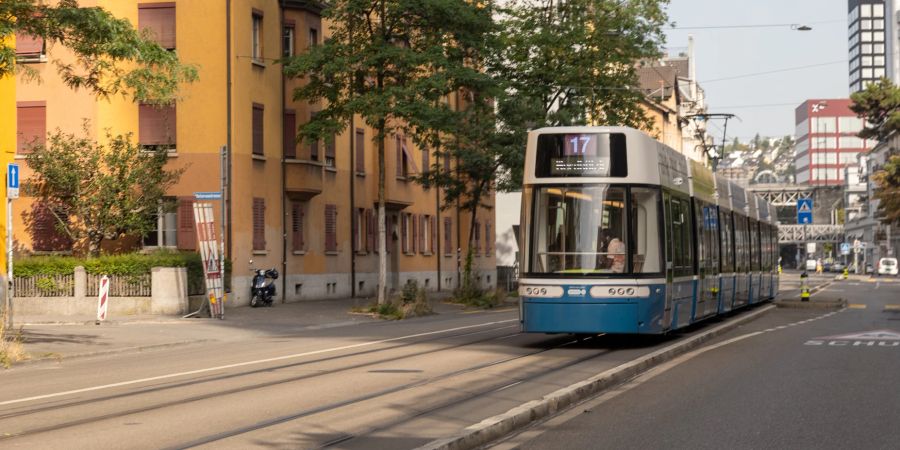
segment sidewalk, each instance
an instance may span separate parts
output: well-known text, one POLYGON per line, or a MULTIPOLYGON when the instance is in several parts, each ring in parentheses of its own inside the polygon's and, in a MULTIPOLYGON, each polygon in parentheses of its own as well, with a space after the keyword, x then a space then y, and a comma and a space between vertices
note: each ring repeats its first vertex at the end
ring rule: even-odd
MULTIPOLYGON (((96 325, 92 317, 15 317, 15 329, 29 358, 20 364, 38 361, 70 359, 80 357, 129 352, 209 342, 222 342, 291 334, 299 331, 347 326, 381 321, 369 315, 351 312, 352 308, 367 306, 370 299, 341 299, 279 304, 266 308, 237 307, 225 310, 225 320, 205 318, 183 318, 170 316, 143 316, 111 317, 104 323, 96 325)), ((432 300, 434 311, 439 314, 459 313, 463 307, 442 302, 447 297, 443 295, 432 300)))

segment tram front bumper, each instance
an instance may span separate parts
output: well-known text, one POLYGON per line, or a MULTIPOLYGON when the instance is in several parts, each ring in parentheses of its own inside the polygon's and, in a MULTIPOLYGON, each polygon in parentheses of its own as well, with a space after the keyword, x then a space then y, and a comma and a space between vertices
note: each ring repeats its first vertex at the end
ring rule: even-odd
POLYGON ((523 332, 546 333, 655 333, 660 331, 651 329, 651 324, 643 322, 640 317, 639 304, 635 302, 619 302, 615 303, 599 302, 548 302, 537 299, 524 299, 522 306, 523 332))

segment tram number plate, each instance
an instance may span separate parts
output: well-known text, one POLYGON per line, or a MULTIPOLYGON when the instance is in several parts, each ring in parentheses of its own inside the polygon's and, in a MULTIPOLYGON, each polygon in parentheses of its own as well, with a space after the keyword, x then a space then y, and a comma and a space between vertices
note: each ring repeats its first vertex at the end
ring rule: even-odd
POLYGON ((592 297, 599 298, 629 298, 648 297, 650 293, 649 287, 645 286, 595 286, 591 288, 590 293, 592 297))
POLYGON ((519 293, 522 296, 536 298, 558 298, 563 296, 563 288, 559 286, 520 286, 519 293))

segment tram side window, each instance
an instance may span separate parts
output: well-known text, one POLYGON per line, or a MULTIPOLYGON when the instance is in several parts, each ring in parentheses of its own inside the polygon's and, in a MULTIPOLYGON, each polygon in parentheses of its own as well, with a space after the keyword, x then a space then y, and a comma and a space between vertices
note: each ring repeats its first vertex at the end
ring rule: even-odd
POLYGON ((704 274, 714 274, 718 272, 719 262, 718 227, 718 216, 716 208, 708 203, 699 200, 695 200, 695 221, 697 232, 697 259, 699 271, 704 274))
POLYGON ((734 214, 734 220, 735 257, 735 266, 736 272, 746 272, 745 261, 745 253, 746 249, 745 245, 746 227, 746 218, 738 214, 734 214))
POLYGON ((678 198, 672 197, 670 201, 671 209, 671 221, 673 245, 673 267, 675 276, 688 276, 693 274, 693 267, 691 233, 691 216, 687 201, 678 198))
POLYGON ((749 226, 750 243, 751 247, 750 252, 751 259, 750 266, 750 270, 755 272, 760 270, 760 257, 759 234, 759 223, 755 220, 751 219, 749 220, 750 228, 749 226))
POLYGON ((659 241, 659 218, 658 214, 659 204, 659 191, 655 189, 643 188, 631 188, 631 195, 631 231, 632 241, 629 247, 632 253, 632 264, 634 273, 659 273, 661 269, 661 255, 659 241))
POLYGON ((728 273, 734 272, 734 236, 732 216, 730 212, 719 210, 720 231, 721 239, 720 239, 722 263, 722 273, 728 273))

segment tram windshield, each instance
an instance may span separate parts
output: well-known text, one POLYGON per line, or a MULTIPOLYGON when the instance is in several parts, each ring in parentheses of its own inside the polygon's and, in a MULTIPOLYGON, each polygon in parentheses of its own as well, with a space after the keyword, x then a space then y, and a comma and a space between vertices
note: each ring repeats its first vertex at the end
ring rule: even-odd
POLYGON ((533 238, 529 273, 537 274, 583 275, 633 273, 656 273, 660 271, 658 220, 658 191, 650 188, 630 188, 601 185, 581 185, 577 186, 553 186, 535 187, 531 213, 533 238))

